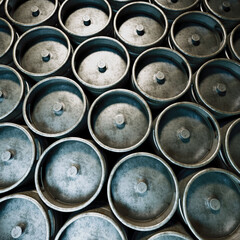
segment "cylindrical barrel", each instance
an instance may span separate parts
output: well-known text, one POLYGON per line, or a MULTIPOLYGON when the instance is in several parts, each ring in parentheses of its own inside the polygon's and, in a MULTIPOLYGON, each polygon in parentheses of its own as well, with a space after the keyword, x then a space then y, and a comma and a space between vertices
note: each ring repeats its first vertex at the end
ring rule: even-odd
POLYGON ((225 170, 217 168, 208 168, 196 173, 191 174, 185 177, 179 182, 180 194, 179 208, 181 209, 182 215, 183 218, 194 235, 199 239, 204 240, 215 239, 234 240, 239 238, 240 230, 239 224, 240 220, 240 190, 239 186, 240 180, 237 176, 225 170))
POLYGON ((125 45, 133 59, 137 57, 140 53, 152 47, 159 46, 164 40, 166 36, 168 29, 168 22, 166 17, 162 10, 152 4, 144 2, 134 2, 126 5, 121 8, 116 14, 114 20, 114 29, 116 37, 125 45))
POLYGON ((222 24, 218 19, 213 16, 209 14, 198 11, 184 13, 176 18, 171 27, 169 40, 169 44, 172 48, 177 50, 185 56, 189 62, 194 72, 198 67, 208 60, 213 58, 217 56, 224 49, 226 42, 226 32, 222 24))
POLYGON ((227 45, 226 54, 228 58, 240 61, 240 48, 238 47, 240 44, 240 24, 234 28, 230 34, 227 39, 227 45))
POLYGON ((43 0, 39 1, 35 0, 6 0, 5 5, 5 14, 16 29, 18 31, 21 33, 35 27, 42 25, 55 25, 57 22, 57 18, 58 0, 43 0))
POLYGON ((57 218, 52 210, 48 209, 41 201, 35 191, 26 192, 9 195, 2 198, 0 198, 0 225, 1 239, 14 239, 33 240, 31 239, 40 240, 46 240, 53 239, 57 232, 59 228, 60 218, 57 218))
POLYGON ((112 31, 112 11, 109 3, 105 0, 72 0, 70 1, 65 1, 61 6, 59 12, 59 21, 61 26, 65 32, 69 37, 75 44, 80 44, 85 40, 94 36, 111 35, 112 31))
POLYGON ((14 62, 18 69, 23 73, 34 80, 39 81, 47 77, 58 75, 67 75, 71 65, 70 61, 71 55, 71 45, 69 40, 65 34, 60 30, 56 28, 48 26, 40 26, 42 27, 37 27, 30 30, 21 35, 14 46, 13 52, 13 56, 14 62))
POLYGON ((8 21, 7 22, 4 18, 0 18, 0 59, 0 64, 9 64, 13 62, 13 52, 12 54, 14 44, 15 44, 17 37, 15 31, 8 21))
POLYGON ((146 140, 151 130, 152 118, 151 112, 145 100, 136 93, 129 90, 121 89, 117 89, 108 91, 99 96, 93 103, 90 108, 88 116, 88 128, 92 137, 101 147, 113 152, 126 152, 137 148, 146 140))
POLYGON ((155 120, 152 133, 152 139, 155 150, 160 156, 162 156, 172 163, 185 168, 196 168, 204 166, 211 162, 216 156, 219 150, 221 141, 220 130, 217 122, 213 116, 204 108, 197 104, 186 102, 178 102, 180 103, 175 103, 164 109, 155 120))
POLYGON ((184 95, 189 89, 191 82, 192 73, 190 65, 184 57, 176 51, 166 48, 158 47, 160 48, 154 48, 147 50, 140 55, 139 56, 134 63, 132 70, 132 83, 134 88, 145 98, 151 108, 161 108, 166 106, 176 101, 184 95))
POLYGON ((214 59, 207 62, 201 66, 194 76, 193 81, 194 82, 193 87, 195 97, 198 102, 209 110, 217 119, 236 116, 240 114, 239 90, 240 88, 240 63, 232 60, 224 59, 214 59))
POLYGON ((17 71, 10 67, 6 65, 0 65, 0 122, 15 121, 21 118, 22 116, 22 104, 26 94, 29 91, 28 86, 17 71))
POLYGON ((124 230, 118 221, 116 220, 108 207, 101 207, 81 213, 69 219, 63 226, 59 231, 55 239, 56 240, 64 240, 69 239, 73 240, 82 239, 93 239, 116 240, 127 240, 127 236, 124 230))
POLYGON ((200 0, 180 0, 182 1, 174 0, 168 0, 170 1, 162 0, 152 0, 152 3, 159 7, 163 10, 166 15, 169 22, 170 23, 172 23, 174 19, 180 15, 185 12, 194 10, 198 8, 200 4, 200 0))
POLYGON ((178 196, 178 184, 174 173, 167 163, 157 156, 149 153, 138 152, 128 155, 120 160, 114 167, 111 172, 109 177, 107 191, 108 199, 111 209, 117 218, 125 225, 130 228, 141 231, 148 231, 156 229, 162 226, 170 220, 177 208, 178 196))
POLYGON ((103 156, 97 148, 89 141, 79 138, 70 137, 58 141, 49 146, 43 153, 37 165, 35 173, 35 184, 39 195, 45 204, 58 211, 65 212, 71 212, 80 210, 89 205, 99 194, 103 186, 106 176, 106 164, 103 156))
POLYGON ((26 123, 33 132, 41 136, 55 138, 59 138, 71 135, 84 128, 87 126, 86 119, 87 119, 88 103, 87 99, 81 87, 74 81, 68 78, 55 76, 41 81, 33 86, 26 97, 23 104, 23 116, 26 123))
POLYGON ((219 19, 223 24, 227 32, 230 32, 236 25, 240 23, 240 1, 238 0, 225 0, 221 1, 217 0, 203 0, 202 3, 202 10, 206 11, 210 13, 219 19))
POLYGON ((123 86, 129 78, 130 64, 130 58, 128 52, 124 46, 118 41, 112 38, 106 37, 94 37, 82 43, 75 51, 73 55, 72 62, 72 69, 75 76, 83 87, 84 87, 90 92, 94 95, 99 95, 104 92, 111 89, 123 86))

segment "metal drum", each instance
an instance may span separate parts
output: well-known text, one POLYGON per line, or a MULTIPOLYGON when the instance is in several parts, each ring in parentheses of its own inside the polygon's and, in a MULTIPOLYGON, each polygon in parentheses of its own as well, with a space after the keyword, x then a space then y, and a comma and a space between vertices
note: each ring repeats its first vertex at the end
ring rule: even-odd
POLYGON ((176 0, 169 0, 171 1, 163 0, 152 0, 152 3, 159 7, 163 10, 166 15, 168 19, 169 23, 172 23, 174 19, 180 15, 185 12, 194 10, 198 8, 200 4, 200 0, 180 0, 182 1, 176 0))
POLYGON ((13 28, 5 19, 1 18, 0 19, 0 64, 9 64, 13 62, 13 52, 12 54, 14 44, 15 44, 17 37, 17 36, 13 28))
POLYGON ((126 152, 137 148, 148 138, 151 129, 152 119, 151 112, 146 102, 137 94, 129 90, 121 89, 117 89, 115 90, 111 90, 99 96, 92 104, 88 116, 88 128, 92 137, 101 147, 113 152, 126 152))
POLYGON ((72 60, 72 69, 75 76, 81 84, 85 88, 94 95, 99 95, 104 92, 113 88, 122 87, 127 80, 129 80, 130 58, 128 53, 125 47, 121 43, 116 40, 112 38, 106 37, 96 37, 85 41, 75 50, 72 60))
POLYGON ((205 166, 215 158, 219 150, 221 141, 220 134, 220 130, 217 122, 211 114, 207 110, 200 106, 200 105, 188 102, 178 102, 180 103, 175 103, 164 109, 155 120, 152 133, 153 144, 156 152, 161 156, 162 156, 172 163, 181 167, 188 168, 196 168, 205 166))
POLYGON ((108 207, 102 207, 100 208, 94 209, 77 215, 71 218, 65 223, 56 236, 55 240, 66 240, 93 239, 116 240, 128 240, 125 232, 121 225, 117 221, 112 214, 108 207))
POLYGON ((20 0, 22 1, 16 0, 6 0, 5 5, 5 14, 16 29, 18 31, 22 33, 23 32, 35 27, 42 25, 55 25, 57 22, 57 16, 58 0, 20 0))
POLYGON ((214 168, 209 168, 193 174, 191 174, 179 181, 180 195, 179 207, 182 213, 182 217, 189 227, 192 232, 197 238, 203 240, 216 239, 232 240, 239 239, 240 231, 239 222, 240 224, 240 189, 239 187, 240 179, 232 173, 222 169, 214 168))
POLYGON ((236 25, 240 23, 240 1, 238 0, 203 0, 202 3, 202 10, 206 11, 210 13, 219 19, 223 24, 227 32, 230 32, 236 25))
POLYGON ((168 22, 166 17, 162 10, 152 4, 144 2, 134 2, 126 5, 119 10, 116 14, 114 20, 114 29, 116 37, 125 45, 133 59, 137 57, 140 53, 150 48, 155 46, 159 46, 164 40, 166 36, 168 29, 168 22))
POLYGON ((224 49, 226 42, 226 32, 223 26, 219 20, 211 15, 203 12, 194 11, 185 13, 176 18, 171 27, 170 33, 169 44, 172 48, 177 50, 184 55, 189 62, 194 72, 198 67, 208 60, 213 58, 217 56, 224 49))
POLYGON ((59 138, 71 135, 86 127, 87 123, 86 123, 88 107, 88 101, 82 89, 77 83, 70 79, 63 77, 59 77, 55 76, 41 81, 32 87, 25 99, 23 105, 23 116, 26 123, 33 132, 41 136, 55 138, 59 138))
POLYGON ((136 90, 139 93, 145 98, 151 108, 161 108, 166 106, 178 100, 187 92, 190 87, 192 74, 190 66, 187 61, 182 55, 175 51, 167 48, 152 48, 144 52, 138 57, 134 63, 132 70, 132 80, 133 86, 136 90))
POLYGON ((178 184, 174 173, 167 163, 157 156, 149 153, 138 152, 128 155, 120 160, 111 171, 108 182, 107 191, 108 199, 111 209, 117 218, 125 225, 130 228, 141 231, 148 231, 156 229, 162 226, 170 220, 177 208, 178 194, 178 184))
POLYGON ((228 37, 227 42, 227 46, 226 53, 227 57, 232 59, 240 61, 240 47, 239 49, 240 41, 240 24, 234 28, 228 37))
POLYGON ((71 50, 71 46, 70 42, 67 37, 63 32, 56 28, 47 26, 43 26, 41 27, 37 27, 30 30, 21 35, 21 36, 17 41, 14 47, 13 52, 13 56, 14 62, 17 67, 20 71, 36 81, 39 81, 47 77, 55 75, 62 75, 66 76, 70 68, 71 50))
POLYGON ((65 212, 71 212, 80 210, 89 205, 99 194, 103 186, 106 176, 106 164, 104 158, 97 148, 90 142, 84 139, 71 137, 59 140, 48 147, 41 156, 36 168, 35 175, 35 184, 39 195, 45 204, 58 211, 65 212))
POLYGON ((0 65, 0 122, 13 121, 19 120, 22 116, 22 105, 24 98, 28 91, 28 86, 16 70, 6 65, 0 65))
POLYGON ((16 124, 10 123, 1 123, 0 126, 0 194, 8 192, 33 180, 33 178, 36 162, 38 158, 42 151, 42 148, 40 142, 30 134, 30 132, 24 127, 16 124))
POLYGON ((33 192, 27 192, 14 194, 6 196, 0 199, 0 225, 1 239, 4 240, 14 239, 29 240, 48 240, 53 239, 59 227, 59 218, 57 218, 52 210, 46 208, 46 207, 40 200, 36 192, 32 191, 33 192))
POLYGON ((75 44, 79 44, 90 37, 102 35, 111 35, 112 31, 112 12, 111 8, 109 4, 106 0, 70 0, 64 2, 61 6, 59 12, 59 21, 61 26, 65 32, 69 37, 75 44))
POLYGON ((232 117, 240 114, 239 90, 240 88, 240 63, 232 60, 224 59, 213 59, 201 66, 194 76, 194 80, 193 91, 197 101, 213 113, 214 116, 219 119, 221 118, 232 117))
POLYGON ((0 0, 0 17, 4 17, 4 12, 5 14, 4 9, 4 0, 0 0))

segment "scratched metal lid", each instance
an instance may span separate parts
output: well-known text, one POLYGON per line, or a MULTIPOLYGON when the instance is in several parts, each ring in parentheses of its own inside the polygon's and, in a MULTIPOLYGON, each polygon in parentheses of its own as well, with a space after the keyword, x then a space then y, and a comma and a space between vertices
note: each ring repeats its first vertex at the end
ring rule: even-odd
POLYGON ((168 222, 176 210, 178 201, 178 184, 174 173, 167 163, 157 156, 149 153, 144 153, 134 153, 127 156, 122 159, 115 165, 110 174, 107 189, 108 199, 111 209, 116 217, 126 226, 139 231, 148 231, 156 229, 168 222))
POLYGON ((88 127, 91 135, 96 142, 102 147, 110 151, 117 152, 126 152, 137 148, 146 140, 149 134, 152 121, 151 112, 146 102, 139 95, 132 91, 123 89, 117 89, 108 91, 99 96, 92 104, 88 115, 88 127))
POLYGON ((114 20, 114 29, 116 36, 127 48, 131 56, 135 57, 142 52, 147 49, 158 45, 162 43, 167 33, 168 27, 168 22, 166 17, 162 10, 152 4, 144 2, 134 2, 126 5, 121 8, 116 14, 114 20))
POLYGON ((34 239, 39 240, 50 240, 50 223, 46 212, 42 205, 34 198, 25 194, 17 194, 9 195, 0 199, 0 225, 1 239, 17 239, 30 240, 34 239))
POLYGON ((106 91, 123 85, 127 81, 129 77, 130 63, 130 58, 128 53, 125 47, 118 41, 112 38, 106 37, 95 37, 85 41, 75 50, 72 60, 72 66, 73 72, 75 76, 80 82, 84 87, 94 94, 98 95, 106 91))
POLYGON ((33 137, 30 134, 25 128, 16 124, 10 123, 1 123, 0 126, 0 194, 7 192, 15 188, 25 181, 29 176, 32 169, 34 165, 36 156, 36 149, 33 137))
POLYGON ((179 166, 187 168, 196 168, 204 166, 212 161, 216 156, 219 150, 221 140, 219 127, 217 122, 211 114, 204 108, 197 104, 189 102, 179 102, 171 105, 163 110, 159 115, 156 120, 153 132, 153 139, 157 152, 171 162, 179 166))
POLYGON ((240 114, 239 90, 240 88, 240 63, 232 60, 224 59, 215 59, 209 61, 203 65, 201 67, 197 72, 194 79, 194 87, 195 95, 197 99, 201 104, 207 108, 214 114, 216 118, 221 118, 238 115, 240 114))
POLYGON ((228 35, 227 46, 227 57, 233 59, 240 61, 240 47, 239 49, 240 41, 240 24, 233 29, 230 35, 229 37, 228 35))
POLYGON ((134 239, 138 240, 191 240, 193 239, 189 236, 185 235, 184 234, 172 231, 163 231, 158 233, 153 234, 149 234, 149 236, 147 232, 141 234, 140 232, 134 239))
POLYGON ((239 221, 240 223, 240 215, 239 211, 240 207, 240 190, 239 186, 240 180, 237 176, 225 170, 216 168, 209 168, 196 173, 189 180, 186 184, 183 190, 183 196, 181 201, 184 217, 189 227, 195 236, 199 239, 223 239, 227 240, 238 239, 240 232, 239 221))
POLYGON ((111 18, 112 20, 112 11, 109 3, 105 0, 87 0, 83 1, 75 0, 66 1, 61 5, 58 16, 60 24, 63 29, 70 38, 76 43, 80 43, 89 38, 94 36, 101 35, 105 35, 109 34, 112 29, 111 18))
POLYGON ((21 32, 25 31, 31 28, 41 25, 46 25, 55 24, 57 19, 56 14, 58 6, 58 0, 20 0, 22 1, 16 0, 6 0, 5 5, 5 12, 8 18, 15 27, 21 32), (56 18, 53 20, 54 16, 56 18))
POLYGON ((17 71, 10 67, 6 65, 0 65, 0 122, 12 121, 22 113, 22 103, 24 99, 25 95, 25 85, 22 78, 18 73, 17 71))
POLYGON ((171 47, 181 52, 187 59, 191 65, 195 68, 199 66, 207 60, 213 58, 223 50, 225 46, 226 40, 226 32, 223 26, 220 21, 216 18, 209 14, 197 11, 193 11, 184 13, 175 19, 171 27, 170 34, 170 43, 171 47))
POLYGON ((83 139, 70 137, 72 138, 66 138, 58 141, 49 146, 43 153, 37 165, 35 173, 35 182, 38 193, 45 204, 54 209, 63 212, 70 212, 77 211, 89 205, 99 194, 103 186, 106 175, 106 164, 102 155, 96 147, 90 142, 83 139))
POLYGON ((175 51, 167 48, 160 47, 158 48, 153 48, 145 51, 138 57, 134 63, 132 70, 132 78, 133 84, 135 88, 147 101, 151 107, 156 108, 163 107, 175 101, 185 94, 188 90, 190 86, 191 82, 192 73, 191 68, 187 61, 182 55, 175 51))
POLYGON ((71 47, 70 42, 65 34, 60 30, 54 27, 46 26, 37 27, 30 30, 21 35, 21 36, 17 41, 14 47, 13 52, 14 63, 20 71, 37 81, 41 80, 44 78, 54 75, 65 75, 68 70, 70 66, 71 47))
POLYGON ((37 134, 46 137, 53 137, 58 138, 66 136, 80 130, 84 127, 86 127, 86 118, 88 106, 87 99, 82 89, 77 83, 70 79, 63 77, 59 77, 55 76, 41 81, 33 86, 23 102, 23 116, 26 123, 31 130, 37 134))
POLYGON ((8 64, 12 62, 13 60, 12 52, 13 48, 13 44, 14 45, 16 40, 16 36, 15 32, 13 28, 4 18, 0 18, 0 64, 8 64))

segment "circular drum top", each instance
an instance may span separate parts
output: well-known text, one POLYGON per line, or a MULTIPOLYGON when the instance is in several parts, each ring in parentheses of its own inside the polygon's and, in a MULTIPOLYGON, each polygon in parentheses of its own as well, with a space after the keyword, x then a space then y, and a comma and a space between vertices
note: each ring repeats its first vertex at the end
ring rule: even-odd
POLYGON ((30 91, 26 97, 24 101, 23 108, 23 113, 24 119, 27 124, 31 130, 40 135, 47 137, 62 137, 76 130, 79 125, 84 119, 83 119, 87 110, 87 100, 83 91, 80 86, 70 79, 62 77, 53 77, 43 80, 35 85, 30 91))
POLYGON ((131 91, 122 89, 115 90, 111 90, 99 96, 90 107, 88 118, 88 124, 89 130, 94 140, 102 147, 110 151, 117 152, 124 152, 132 150, 138 147, 145 141, 149 134, 152 121, 151 112, 146 102, 137 94, 131 91))
POLYGON ((1 239, 19 239, 30 240, 34 239, 39 240, 50 240, 50 228, 48 218, 41 205, 34 199, 25 195, 19 194, 14 194, 0 199, 0 225, 1 239))
POLYGON ((146 232, 139 232, 136 234, 136 238, 134 235, 134 240, 192 240, 192 238, 184 234, 178 232, 166 230, 167 231, 162 230, 161 232, 155 234, 151 234, 151 231, 150 233, 146 232))
POLYGON ((147 153, 135 153, 127 156, 115 165, 110 175, 108 182, 108 198, 111 209, 116 216, 122 223, 131 228, 136 230, 147 231, 156 229, 165 224, 171 218, 175 211, 177 206, 178 192, 178 187, 176 178, 170 167, 160 158, 154 155, 147 153))
POLYGON ((224 48, 226 40, 226 32, 224 28, 220 22, 216 18, 209 14, 201 12, 196 11, 194 12, 190 12, 184 13, 175 19, 172 25, 170 33, 171 34, 171 38, 177 48, 182 52, 188 56, 199 57, 210 57, 217 54, 224 48))
POLYGON ((96 91, 112 86, 116 84, 124 78, 128 72, 130 66, 130 62, 129 55, 125 47, 121 43, 116 40, 112 38, 104 37, 96 37, 88 40, 81 44, 76 50, 73 57, 72 62, 73 71, 75 75, 80 82, 87 87, 96 89, 96 91))
POLYGON ((56 210, 66 212, 79 210, 90 204, 98 195, 103 185, 105 178, 105 162, 100 153, 94 145, 88 141, 78 138, 66 138, 56 142, 46 149, 44 153, 42 154, 35 171, 35 180, 37 191, 44 202, 50 207, 56 210))
POLYGON ((230 38, 230 47, 232 52, 233 50, 233 52, 235 56, 238 60, 239 62, 240 60, 240 46, 239 48, 240 44, 240 23, 237 27, 236 26, 232 32, 231 31, 230 38))
POLYGON ((115 223, 112 219, 103 214, 95 212, 86 212, 88 213, 83 213, 76 216, 65 223, 58 233, 55 239, 58 240, 65 240, 72 239, 70 240, 89 239, 93 239, 116 240, 124 240, 126 239, 123 233, 119 227, 115 223))
POLYGON ((238 0, 204 0, 204 4, 208 7, 206 8, 210 9, 217 17, 229 20, 239 20, 240 22, 240 1, 238 0))
POLYGON ((11 190, 20 184, 27 177, 33 166, 35 160, 35 156, 36 152, 34 141, 33 139, 26 129, 18 125, 10 123, 2 123, 0 126, 0 194, 11 190))
POLYGON ((239 185, 240 179, 226 170, 209 168, 195 174, 188 183, 184 191, 183 200, 183 209, 186 220, 193 233, 200 239, 238 239, 240 232, 239 224, 240 220, 240 192, 239 185))
POLYGON ((175 51, 170 49, 164 48, 153 48, 146 51, 139 56, 135 62, 133 66, 133 71, 132 76, 135 84, 138 89, 143 95, 152 100, 158 101, 171 100, 178 98, 184 94, 190 86, 191 80, 191 69, 185 58, 175 51))
POLYGON ((165 9, 170 10, 186 10, 197 4, 200 1, 198 0, 180 0, 182 1, 176 0, 154 0, 157 4, 165 9))
POLYGON ((196 104, 188 102, 179 102, 171 105, 163 110, 157 118, 154 134, 157 146, 162 153, 168 160, 177 165, 188 168, 194 168, 203 166, 212 161, 218 152, 220 145, 220 132, 218 124, 214 118, 203 108, 196 104))
POLYGON ((234 61, 226 59, 215 59, 209 61, 202 66, 198 71, 196 75, 194 88, 196 89, 197 95, 204 104, 207 107, 215 113, 223 115, 226 114, 240 114, 239 90, 240 88, 240 64, 234 61))
POLYGON ((24 96, 24 84, 22 79, 18 72, 16 71, 12 68, 5 65, 0 65, 0 122, 5 121, 11 115, 9 114, 14 114, 14 112, 19 106, 24 96))
POLYGON ((86 1, 72 0, 70 1, 66 1, 61 5, 59 13, 59 20, 61 25, 65 31, 73 35, 83 37, 91 36, 96 34, 102 31, 105 27, 109 25, 112 17, 112 13, 111 8, 108 2, 104 0, 88 0, 86 1))
POLYGON ((30 30, 23 34, 17 41, 14 47, 13 53, 14 61, 16 65, 22 72, 31 76, 45 76, 48 74, 53 74, 65 64, 69 57, 71 52, 71 46, 69 41, 66 35, 61 31, 56 28, 52 27, 44 26, 46 27, 37 27, 30 30))
POLYGON ((15 0, 8 0, 6 1, 6 5, 5 7, 7 16, 9 17, 12 22, 19 25, 30 26, 36 26, 36 25, 41 23, 48 19, 55 13, 58 6, 58 1, 56 0, 25 0, 21 1, 15 0))

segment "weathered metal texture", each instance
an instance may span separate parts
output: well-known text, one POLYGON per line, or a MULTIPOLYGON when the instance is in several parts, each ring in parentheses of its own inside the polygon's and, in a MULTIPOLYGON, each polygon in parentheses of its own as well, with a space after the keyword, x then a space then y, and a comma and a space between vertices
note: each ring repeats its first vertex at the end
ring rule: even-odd
POLYGON ((188 175, 187 173, 179 182, 180 195, 179 208, 183 218, 192 232, 196 237, 197 239, 204 240, 214 239, 235 240, 239 239, 240 229, 239 225, 240 219, 240 190, 239 186, 240 180, 237 176, 230 172, 219 168, 208 168, 199 172, 188 175))
POLYGON ((196 73, 193 79, 194 83, 193 87, 194 93, 196 100, 210 111, 211 111, 214 116, 219 119, 240 115, 239 88, 240 90, 240 63, 232 60, 224 59, 218 59, 214 59, 209 61, 202 65, 196 73))
POLYGON ((108 207, 103 207, 84 212, 79 214, 71 218, 65 223, 56 236, 55 240, 65 240, 72 239, 70 240, 89 239, 93 239, 116 240, 127 240, 127 236, 124 230, 120 224, 115 218, 108 207))
POLYGON ((236 26, 229 35, 227 39, 227 45, 226 54, 227 58, 228 58, 240 61, 240 48, 238 47, 240 44, 240 24, 236 26))
POLYGON ((219 150, 221 141, 219 125, 213 116, 204 108, 197 104, 189 102, 179 102, 171 105, 164 109, 155 120, 153 125, 152 136, 153 145, 157 153, 172 163, 185 168, 197 168, 205 166, 215 158, 219 150))
POLYGON ((39 198, 37 193, 33 191, 29 192, 26 192, 9 195, 2 198, 0 198, 0 225, 1 239, 4 240, 14 239, 33 240, 31 239, 40 240, 46 240, 53 239, 59 227, 59 218, 56 218, 53 211, 49 209, 43 204, 39 198))
POLYGON ((13 28, 8 21, 7 22, 4 18, 0 18, 0 64, 9 64, 13 62, 13 52, 12 54, 14 44, 15 44, 17 37, 17 36, 13 28))
POLYGON ((72 137, 59 140, 48 147, 43 153, 37 165, 35 173, 35 184, 39 195, 45 204, 55 210, 63 212, 71 212, 81 210, 90 204, 99 194, 105 181, 106 175, 106 164, 103 156, 97 148, 89 141, 79 138, 74 138, 72 137))
POLYGON ((21 35, 14 46, 13 52, 13 56, 14 62, 18 69, 24 74, 36 81, 39 81, 43 79, 51 76, 60 75, 67 76, 71 65, 71 53, 72 51, 70 42, 67 36, 60 30, 54 27, 46 26, 40 26, 42 27, 37 27, 30 30, 21 35))
POLYGON ((180 0, 182 1, 174 0, 169 0, 171 1, 163 0, 152 0, 152 3, 159 7, 163 10, 166 15, 168 19, 169 23, 172 23, 174 19, 183 13, 189 11, 195 10, 199 8, 200 4, 200 0, 180 0))
POLYGON ((33 86, 26 97, 23 104, 23 116, 26 123, 33 132, 41 136, 53 138, 60 138, 68 136, 81 130, 87 126, 87 119, 88 103, 87 98, 82 89, 76 82, 68 78, 55 76, 41 81, 33 86))
POLYGON ((69 0, 71 1, 66 1, 61 5, 58 16, 60 24, 64 31, 75 44, 80 44, 85 40, 95 36, 112 35, 112 12, 110 4, 105 0, 69 0))
POLYGON ((119 10, 116 14, 114 20, 114 31, 117 39, 118 39, 125 45, 133 59, 137 57, 141 53, 146 50, 152 47, 159 46, 165 39, 168 29, 168 22, 166 17, 162 10, 152 4, 145 2, 134 2, 126 5, 119 10))
POLYGON ((135 90, 139 93, 145 98, 151 108, 162 108, 176 101, 181 97, 189 90, 191 82, 192 74, 191 68, 188 62, 182 55, 175 51, 168 48, 158 47, 160 48, 154 48, 147 50, 140 55, 136 60, 133 65, 132 72, 132 83, 135 90))
POLYGON ((96 143, 106 150, 114 152, 127 152, 135 149, 141 145, 146 140, 150 133, 152 121, 152 117, 150 109, 144 99, 134 92, 124 89, 117 89, 108 91, 99 96, 91 105, 88 116, 88 128, 92 137, 96 143))
POLYGON ((124 86, 129 79, 130 63, 130 58, 128 53, 125 47, 118 41, 112 38, 101 36, 103 37, 95 37, 85 41, 76 49, 73 55, 72 62, 72 70, 75 76, 83 87, 95 96, 97 96, 104 92, 111 89, 120 87, 124 86))
POLYGON ((22 117, 22 105, 24 98, 28 91, 29 91, 28 86, 17 71, 10 67, 6 65, 0 65, 0 122, 14 121, 22 117))
POLYGON ((226 32, 222 24, 218 19, 213 16, 209 14, 198 11, 193 11, 184 13, 176 18, 173 23, 171 27, 170 32, 169 43, 170 47, 177 50, 184 55, 189 62, 191 66, 193 71, 195 71, 206 61, 215 57, 222 52, 225 46, 226 42, 226 32))
POLYGON ((22 1, 16 0, 6 0, 5 5, 5 13, 7 17, 18 32, 22 33, 34 27, 45 25, 52 25, 52 26, 56 25, 57 21, 58 0, 20 0, 22 1))
POLYGON ((119 161, 113 168, 108 179, 107 193, 108 199, 111 209, 116 217, 126 226, 133 229, 141 231, 149 231, 154 230, 162 226, 170 220, 177 208, 178 194, 179 196, 177 180, 174 173, 167 163, 159 157, 150 153, 138 152, 126 156, 119 161))
POLYGON ((234 27, 238 24, 240 23, 240 13, 239 15, 240 9, 240 1, 238 0, 203 0, 201 4, 202 11, 206 11, 210 13, 219 19, 223 24, 227 32, 231 32, 234 27))

